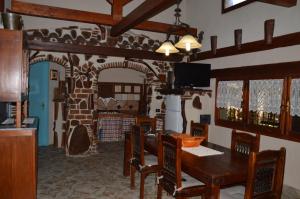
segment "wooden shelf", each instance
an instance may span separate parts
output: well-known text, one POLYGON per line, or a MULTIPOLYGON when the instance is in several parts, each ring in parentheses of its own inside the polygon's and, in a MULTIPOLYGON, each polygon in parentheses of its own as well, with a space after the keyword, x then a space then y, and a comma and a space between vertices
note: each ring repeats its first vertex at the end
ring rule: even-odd
POLYGON ((296 45, 300 45, 300 32, 295 32, 297 33, 293 33, 276 37, 274 37, 271 44, 266 44, 265 40, 261 40, 247 43, 241 45, 241 49, 237 49, 237 47, 233 46, 222 48, 216 50, 216 54, 214 54, 210 51, 201 52, 190 56, 190 60, 192 61, 196 61, 215 58, 222 57, 237 55, 242 54, 255 52, 260 51, 269 50, 277 48, 286 47, 296 45))
POLYGON ((191 97, 194 94, 198 94, 203 95, 208 94, 211 98, 212 92, 211 90, 203 89, 194 89, 190 88, 176 89, 162 88, 164 89, 158 89, 157 91, 164 95, 180 95, 184 96, 187 95, 191 97))

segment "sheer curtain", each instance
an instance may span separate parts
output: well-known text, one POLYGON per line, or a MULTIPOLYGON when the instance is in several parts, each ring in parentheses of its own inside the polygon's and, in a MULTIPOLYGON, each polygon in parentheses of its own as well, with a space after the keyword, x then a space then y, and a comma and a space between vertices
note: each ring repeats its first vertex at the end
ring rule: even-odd
POLYGON ((290 102, 290 115, 293 116, 300 116, 300 79, 292 79, 291 85, 290 102))
POLYGON ((264 112, 280 114, 281 101, 282 97, 283 83, 283 79, 273 79, 271 80, 250 80, 249 97, 249 111, 258 111, 256 112, 262 111, 264 112))
POLYGON ((241 108, 241 105, 243 93, 243 81, 220 81, 218 82, 217 95, 217 108, 228 108, 233 107, 238 109, 241 108))

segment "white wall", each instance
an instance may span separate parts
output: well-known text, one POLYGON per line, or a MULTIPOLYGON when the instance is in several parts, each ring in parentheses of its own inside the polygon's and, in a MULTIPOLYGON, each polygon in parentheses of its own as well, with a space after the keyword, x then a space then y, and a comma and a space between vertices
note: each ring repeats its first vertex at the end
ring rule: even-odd
MULTIPOLYGON (((234 29, 243 28, 243 43, 264 39, 264 20, 275 18, 275 27, 274 36, 286 34, 300 31, 300 1, 297 2, 297 6, 291 8, 287 8, 256 2, 244 7, 222 15, 221 12, 221 0, 200 0, 189 0, 187 4, 187 19, 190 24, 205 32, 202 51, 210 50, 210 35, 218 35, 218 48, 228 46, 234 45, 234 29)), ((300 45, 253 53, 206 60, 200 61, 203 63, 211 63, 213 69, 237 67, 282 62, 299 61, 300 45)), ((298 152, 300 149, 300 143, 265 136, 261 136, 260 150, 271 149, 278 149, 283 146, 287 149, 286 165, 284 183, 294 187, 300 189, 300 178, 298 170, 300 167, 300 156, 298 152)), ((213 121, 209 128, 209 141, 228 147, 230 146, 231 140, 231 129, 215 126, 213 121)), ((209 99, 210 103, 201 112, 210 112, 214 119, 215 89, 215 79, 211 79, 211 88, 213 91, 213 97, 209 99)), ((187 105, 189 117, 198 117, 199 113, 193 113, 191 105, 187 105)))

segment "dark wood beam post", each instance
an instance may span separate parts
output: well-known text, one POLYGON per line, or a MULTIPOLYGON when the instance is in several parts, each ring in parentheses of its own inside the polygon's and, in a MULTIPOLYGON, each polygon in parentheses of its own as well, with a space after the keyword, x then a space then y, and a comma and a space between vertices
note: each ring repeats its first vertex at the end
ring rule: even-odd
MULTIPOLYGON (((113 26, 116 23, 111 15, 104 14, 92 12, 83 11, 71 9, 56 7, 29 3, 13 0, 12 2, 12 6, 10 11, 15 13, 32 16, 42 17, 63 20, 81 22, 86 23, 107 25, 113 26)), ((134 27, 136 29, 155 32, 166 33, 169 29, 173 27, 173 25, 169 24, 150 21, 146 21, 134 27)), ((196 37, 197 32, 197 28, 190 28, 187 30, 180 30, 174 33, 174 35, 184 35, 187 31, 196 37)), ((130 0, 123 0, 126 2, 130 2, 130 0)))
POLYGON ((130 13, 121 21, 117 24, 112 27, 111 32, 111 36, 117 36, 123 33, 139 24, 144 21, 152 17, 166 9, 173 5, 178 1, 174 0, 157 0, 155 1, 151 0, 147 0, 143 2, 143 3, 130 13))
POLYGON ((0 12, 4 12, 4 0, 0 0, 0 12))
MULTIPOLYGON (((123 7, 124 6, 132 1, 133 0, 121 0, 122 2, 123 7)), ((115 0, 106 0, 108 3, 112 5, 114 1, 115 0)), ((117 0, 117 1, 118 1, 119 0, 117 0)))
POLYGON ((111 15, 113 16, 113 20, 117 22, 122 20, 123 14, 123 0, 113 0, 112 8, 112 12, 111 15))

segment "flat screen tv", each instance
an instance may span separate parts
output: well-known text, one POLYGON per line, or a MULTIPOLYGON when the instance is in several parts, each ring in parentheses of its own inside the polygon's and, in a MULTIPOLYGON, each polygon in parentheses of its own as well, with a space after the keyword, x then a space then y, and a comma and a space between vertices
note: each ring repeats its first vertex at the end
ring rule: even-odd
POLYGON ((175 79, 174 83, 174 87, 177 88, 182 88, 189 87, 187 88, 200 87, 208 87, 210 86, 211 66, 210 64, 192 63, 175 63, 174 72, 175 79))

